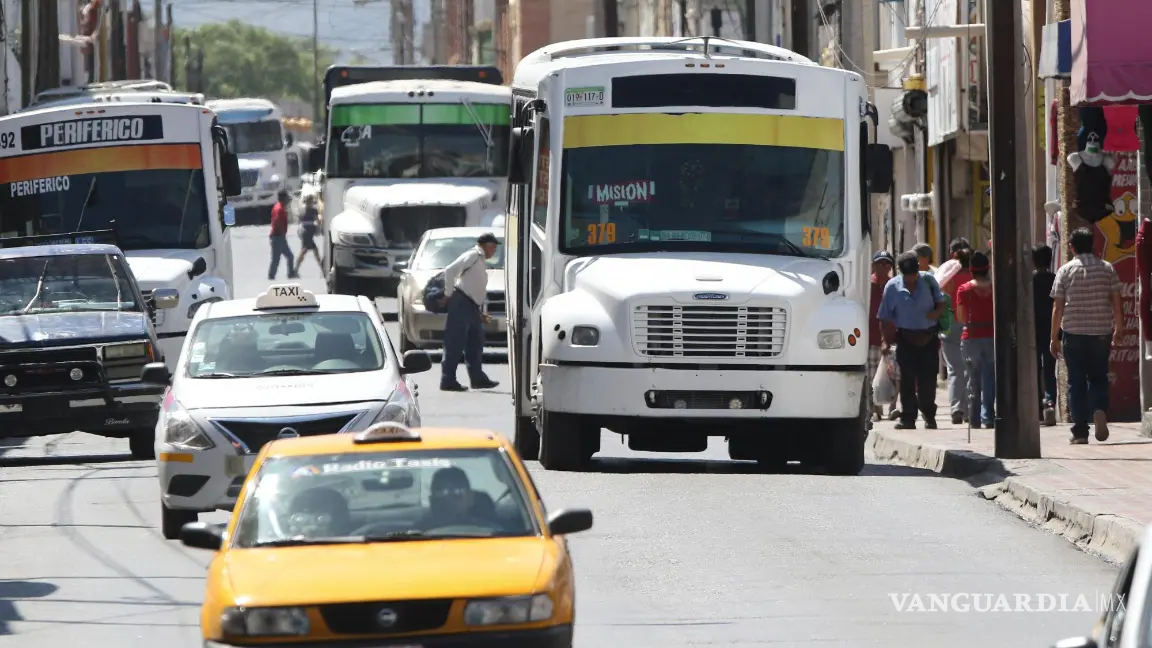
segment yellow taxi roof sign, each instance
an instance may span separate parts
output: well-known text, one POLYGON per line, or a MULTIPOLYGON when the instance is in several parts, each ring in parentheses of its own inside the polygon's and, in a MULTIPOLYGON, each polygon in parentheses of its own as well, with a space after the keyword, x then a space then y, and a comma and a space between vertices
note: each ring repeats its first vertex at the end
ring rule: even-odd
POLYGON ((359 444, 413 441, 421 441, 421 436, 417 432, 397 423, 383 422, 372 425, 366 430, 356 435, 354 442, 359 444))
POLYGON ((315 307, 319 306, 313 292, 302 289, 298 284, 283 284, 270 286, 267 291, 257 297, 255 306, 257 310, 284 308, 315 307))

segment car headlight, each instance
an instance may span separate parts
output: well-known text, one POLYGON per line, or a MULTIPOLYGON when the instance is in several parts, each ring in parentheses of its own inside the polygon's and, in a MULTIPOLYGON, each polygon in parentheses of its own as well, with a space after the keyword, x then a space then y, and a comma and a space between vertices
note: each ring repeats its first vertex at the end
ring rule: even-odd
POLYGON ((171 445, 190 450, 202 450, 211 448, 215 446, 214 442, 208 436, 191 418, 174 398, 162 411, 161 422, 164 432, 164 442, 171 445))
POLYGON ((133 343, 104 346, 104 358, 107 360, 112 360, 151 356, 150 347, 149 343, 133 343))
POLYGON ((189 307, 187 314, 188 319, 192 319, 200 308, 204 305, 209 303, 223 301, 222 297, 212 297, 210 298, 196 302, 189 307))
POLYGON ((574 326, 572 330, 570 342, 572 346, 597 346, 599 341, 600 332, 597 328, 589 326, 574 326))
POLYGON ((272 175, 270 179, 261 183, 261 187, 266 190, 274 190, 280 188, 281 184, 281 178, 277 175, 272 175))
POLYGON ((385 405, 372 423, 393 422, 408 426, 414 424, 411 420, 415 401, 404 380, 400 380, 396 388, 385 405))
POLYGON ((844 337, 842 332, 838 330, 826 330, 818 332, 818 345, 820 349, 839 349, 844 347, 844 337))
POLYGON ((368 234, 341 232, 337 232, 337 238, 340 244, 350 246, 369 247, 374 245, 374 241, 372 236, 368 234))
POLYGON ((464 612, 464 620, 467 625, 476 626, 509 625, 545 621, 553 616, 553 602, 547 594, 539 594, 533 596, 511 597, 477 600, 469 601, 464 612))
POLYGON ((224 610, 221 619, 221 629, 228 636, 298 636, 307 635, 310 631, 310 622, 305 609, 298 607, 252 608, 231 607, 224 610))

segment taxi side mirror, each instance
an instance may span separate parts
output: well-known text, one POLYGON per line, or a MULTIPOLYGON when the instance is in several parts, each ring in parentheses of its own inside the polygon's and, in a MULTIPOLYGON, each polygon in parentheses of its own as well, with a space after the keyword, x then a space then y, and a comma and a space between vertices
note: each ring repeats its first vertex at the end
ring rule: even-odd
POLYGON ((153 385, 165 386, 170 383, 171 375, 164 362, 156 362, 147 364, 143 367, 141 377, 141 382, 153 385))
POLYGON ((188 547, 218 551, 223 543, 223 533, 224 529, 222 525, 199 522, 194 522, 183 525, 179 535, 182 544, 188 547))
POLYGON ((1090 637, 1075 637, 1064 639, 1054 644, 1052 648, 1097 648, 1098 644, 1090 637))
POLYGON ((553 535, 564 535, 589 530, 593 525, 593 513, 587 509, 563 509, 551 515, 548 520, 549 531, 553 535))
POLYGON ((423 350, 410 350, 405 353, 403 357, 401 374, 406 375, 416 374, 429 371, 432 367, 431 359, 428 353, 423 350))

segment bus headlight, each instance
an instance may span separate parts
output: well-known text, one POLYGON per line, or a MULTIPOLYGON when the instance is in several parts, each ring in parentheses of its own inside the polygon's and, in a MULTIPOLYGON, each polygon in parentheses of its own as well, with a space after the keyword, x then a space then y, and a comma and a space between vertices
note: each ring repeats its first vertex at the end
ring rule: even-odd
POLYGON ((844 347, 844 337, 842 332, 838 330, 826 330, 818 332, 818 348, 827 350, 832 349, 840 349, 844 347))
POLYGON ((509 625, 543 621, 551 618, 553 614, 553 604, 548 594, 539 594, 534 596, 509 597, 469 601, 464 612, 464 620, 467 625, 476 626, 509 625))
POLYGON ((361 247, 370 247, 374 245, 374 241, 371 235, 359 233, 337 232, 337 238, 340 244, 348 246, 361 247))
POLYGON ((310 623, 306 611, 299 607, 251 608, 231 607, 222 612, 221 628, 225 634, 232 636, 298 636, 307 635, 310 631, 310 623))
POLYGON ((275 190, 280 188, 281 184, 281 180, 280 176, 276 175, 272 175, 269 180, 266 181, 261 184, 263 190, 275 190))
POLYGON ((600 334, 597 328, 589 326, 574 326, 572 330, 570 344, 574 346, 586 346, 590 347, 598 345, 600 334))

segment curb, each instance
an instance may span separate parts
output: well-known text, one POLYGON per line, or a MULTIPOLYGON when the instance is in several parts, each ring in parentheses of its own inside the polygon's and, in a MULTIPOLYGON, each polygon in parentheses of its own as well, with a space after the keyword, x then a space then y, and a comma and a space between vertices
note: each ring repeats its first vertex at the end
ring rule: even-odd
POLYGON ((1066 502, 1028 484, 1025 479, 1013 476, 1000 460, 979 453, 913 442, 893 437, 881 430, 872 429, 868 442, 878 460, 928 470, 943 476, 966 480, 977 486, 976 494, 981 498, 995 503, 1026 521, 1065 538, 1084 551, 1098 555, 1112 562, 1121 563, 1127 560, 1143 530, 1142 526, 1132 520, 1066 502))

